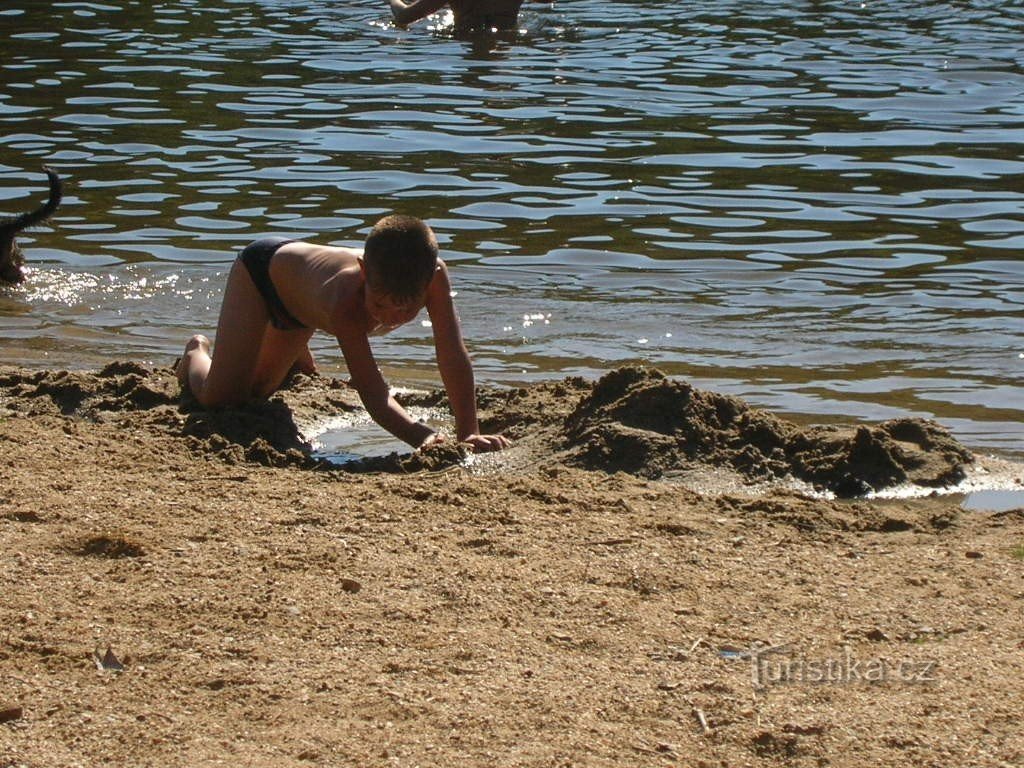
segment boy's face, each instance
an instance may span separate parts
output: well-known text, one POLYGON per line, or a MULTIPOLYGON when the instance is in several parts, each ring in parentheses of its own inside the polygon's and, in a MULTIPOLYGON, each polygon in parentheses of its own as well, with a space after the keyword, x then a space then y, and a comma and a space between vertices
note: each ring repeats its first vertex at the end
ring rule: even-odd
POLYGON ((389 326, 397 326, 411 321, 425 305, 426 297, 425 291, 414 299, 402 301, 398 301, 391 296, 373 288, 368 283, 365 288, 365 306, 368 313, 372 318, 382 324, 389 326))

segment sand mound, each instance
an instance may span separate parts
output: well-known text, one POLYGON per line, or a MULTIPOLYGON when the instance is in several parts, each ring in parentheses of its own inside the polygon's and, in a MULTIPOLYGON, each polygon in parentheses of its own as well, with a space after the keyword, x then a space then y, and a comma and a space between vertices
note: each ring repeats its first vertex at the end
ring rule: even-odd
MULTIPOLYGON (((20 369, 0 369, 0 409, 29 416, 62 415, 103 422, 114 421, 134 430, 140 428, 186 437, 192 452, 218 455, 230 463, 252 462, 272 466, 310 466, 318 463, 309 457, 309 448, 296 425, 293 409, 279 396, 263 402, 251 403, 239 408, 207 411, 198 407, 190 397, 183 397, 171 369, 149 369, 135 362, 116 361, 96 373, 63 371, 27 371, 20 369)), ((302 387, 296 386, 297 398, 301 399, 302 387)))
POLYGON ((65 415, 84 412, 94 413, 102 411, 134 411, 174 403, 177 399, 177 387, 175 383, 154 375, 152 371, 134 362, 114 362, 103 368, 98 374, 63 371, 45 371, 29 372, 19 369, 0 369, 0 388, 4 403, 9 410, 33 413, 61 413, 65 415))
POLYGON ((827 426, 803 429, 768 412, 750 407, 743 400, 696 389, 683 382, 670 380, 658 371, 634 367, 615 370, 601 378, 565 420, 563 448, 573 452, 569 462, 591 469, 620 470, 652 478, 694 462, 730 467, 753 480, 795 477, 844 496, 852 496, 906 482, 935 487, 946 486, 963 479, 965 465, 973 460, 971 453, 935 423, 914 419, 899 419, 874 426, 845 427, 827 426))

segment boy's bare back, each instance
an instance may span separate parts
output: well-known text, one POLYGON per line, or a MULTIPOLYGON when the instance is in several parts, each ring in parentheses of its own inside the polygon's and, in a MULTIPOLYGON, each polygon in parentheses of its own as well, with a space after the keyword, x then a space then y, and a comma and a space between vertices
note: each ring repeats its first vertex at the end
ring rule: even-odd
POLYGON ((270 276, 284 304, 298 320, 308 327, 338 336, 339 314, 358 315, 350 320, 365 323, 365 312, 358 312, 361 304, 359 300, 363 283, 359 259, 362 255, 362 249, 327 246, 299 241, 280 246, 270 266, 270 276))
MULTIPOLYGON (((299 240, 279 247, 270 266, 270 276, 284 304, 299 321, 309 328, 326 332, 340 339, 354 334, 379 335, 386 333, 413 319, 422 306, 388 306, 381 308, 373 315, 367 309, 365 275, 361 262, 364 250, 343 247, 325 246, 299 240)), ((427 299, 437 292, 436 279, 427 288, 427 299)), ((439 258, 437 262, 438 272, 445 272, 444 262, 439 258)))

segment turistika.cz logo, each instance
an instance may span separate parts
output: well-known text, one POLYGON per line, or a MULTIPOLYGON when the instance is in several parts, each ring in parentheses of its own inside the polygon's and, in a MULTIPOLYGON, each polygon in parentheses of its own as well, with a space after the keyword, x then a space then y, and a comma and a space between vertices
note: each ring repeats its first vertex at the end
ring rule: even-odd
POLYGON ((762 687, 799 684, 814 685, 841 685, 861 683, 882 684, 924 684, 936 681, 937 662, 932 660, 865 658, 856 657, 849 646, 844 646, 842 654, 837 657, 809 658, 793 654, 786 645, 760 650, 752 649, 749 654, 752 666, 752 678, 755 685, 762 687))

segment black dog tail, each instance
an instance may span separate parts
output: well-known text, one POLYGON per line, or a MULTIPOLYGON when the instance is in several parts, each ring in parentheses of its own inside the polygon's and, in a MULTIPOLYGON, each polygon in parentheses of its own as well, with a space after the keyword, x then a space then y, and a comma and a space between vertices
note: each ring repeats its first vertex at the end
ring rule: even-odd
POLYGON ((63 197, 63 185, 57 173, 44 165, 43 169, 49 180, 49 198, 46 203, 36 210, 31 212, 19 215, 9 222, 8 226, 12 232, 16 232, 40 224, 50 217, 58 209, 63 197))

